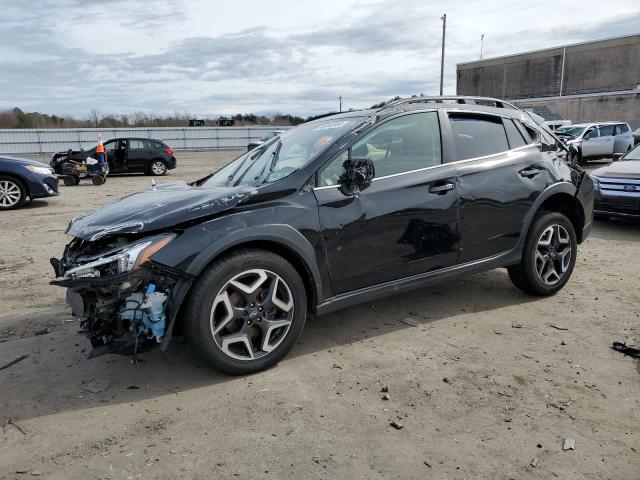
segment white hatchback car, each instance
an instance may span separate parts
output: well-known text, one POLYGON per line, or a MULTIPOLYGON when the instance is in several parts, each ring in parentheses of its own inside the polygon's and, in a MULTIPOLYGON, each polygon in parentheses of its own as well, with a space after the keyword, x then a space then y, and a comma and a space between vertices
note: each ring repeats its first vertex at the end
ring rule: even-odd
POLYGON ((631 129, 627 123, 619 122, 606 122, 604 123, 591 123, 575 124, 557 129, 555 133, 568 145, 574 145, 578 149, 580 156, 580 160, 587 161, 585 160, 604 158, 614 158, 619 157, 631 150, 634 145, 634 138, 631 129))

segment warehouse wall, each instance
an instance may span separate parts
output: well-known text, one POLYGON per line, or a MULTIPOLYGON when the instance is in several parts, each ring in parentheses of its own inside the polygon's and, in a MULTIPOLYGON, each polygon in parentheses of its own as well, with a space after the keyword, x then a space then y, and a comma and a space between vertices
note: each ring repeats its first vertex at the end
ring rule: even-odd
POLYGON ((562 119, 569 119, 575 123, 609 121, 626 121, 633 129, 640 128, 640 92, 631 94, 604 95, 592 96, 558 97, 547 99, 532 99, 516 101, 516 105, 521 108, 532 108, 545 106, 562 119))
POLYGON ((457 95, 488 96, 510 99, 552 96, 560 95, 561 77, 562 81, 562 95, 628 90, 638 88, 640 82, 640 34, 626 37, 593 42, 461 64, 457 66, 457 95), (562 77, 562 64, 563 52, 566 52, 564 73, 562 77))

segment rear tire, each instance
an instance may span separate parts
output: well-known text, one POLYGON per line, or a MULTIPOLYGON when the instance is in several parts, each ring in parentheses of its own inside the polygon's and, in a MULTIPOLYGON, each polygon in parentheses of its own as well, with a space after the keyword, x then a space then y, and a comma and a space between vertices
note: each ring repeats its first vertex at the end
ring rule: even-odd
POLYGON ((0 175, 0 210, 10 210, 20 208, 25 203, 27 196, 27 191, 23 183, 14 177, 0 175))
POLYGON ((568 282, 576 262, 577 246, 577 241, 574 227, 566 216, 558 212, 550 212, 542 211, 535 216, 527 235, 521 261, 518 265, 508 267, 509 276, 515 286, 526 293, 539 296, 549 296, 555 294, 568 282))
POLYGON ((296 270, 288 261, 272 252, 258 249, 240 250, 213 262, 198 278, 187 301, 184 316, 186 338, 201 358, 220 372, 232 375, 242 375, 254 373, 271 367, 284 357, 293 346, 302 331, 307 313, 307 299, 302 280, 296 270))
POLYGON ((166 174, 168 169, 166 162, 162 160, 153 160, 149 167, 148 174, 155 176, 162 176, 166 174))

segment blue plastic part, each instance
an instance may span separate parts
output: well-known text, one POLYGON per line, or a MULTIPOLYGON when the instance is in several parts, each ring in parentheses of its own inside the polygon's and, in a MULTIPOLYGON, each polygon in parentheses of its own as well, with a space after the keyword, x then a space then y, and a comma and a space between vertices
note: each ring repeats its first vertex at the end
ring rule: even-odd
POLYGON ((141 293, 135 293, 126 299, 124 305, 119 314, 121 319, 131 321, 129 322, 137 321, 141 322, 138 326, 138 333, 145 335, 148 338, 155 338, 157 343, 161 343, 163 339, 166 327, 166 316, 164 310, 167 297, 164 293, 155 292, 155 284, 150 284, 144 295, 141 293))

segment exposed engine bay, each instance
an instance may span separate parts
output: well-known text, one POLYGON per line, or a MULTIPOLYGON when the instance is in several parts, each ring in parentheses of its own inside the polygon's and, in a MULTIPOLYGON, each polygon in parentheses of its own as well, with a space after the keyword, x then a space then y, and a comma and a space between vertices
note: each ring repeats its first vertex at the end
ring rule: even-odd
POLYGON ((92 241, 75 238, 66 248, 62 260, 51 259, 57 278, 51 284, 67 287, 67 300, 74 315, 79 319, 82 332, 89 338, 94 349, 89 358, 109 353, 136 354, 164 342, 167 329, 167 312, 170 296, 177 281, 186 275, 182 272, 153 262, 149 257, 175 239, 175 234, 162 234, 140 239, 123 237, 92 241))

